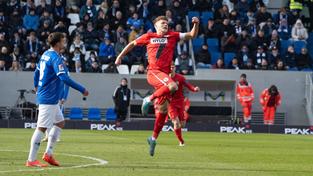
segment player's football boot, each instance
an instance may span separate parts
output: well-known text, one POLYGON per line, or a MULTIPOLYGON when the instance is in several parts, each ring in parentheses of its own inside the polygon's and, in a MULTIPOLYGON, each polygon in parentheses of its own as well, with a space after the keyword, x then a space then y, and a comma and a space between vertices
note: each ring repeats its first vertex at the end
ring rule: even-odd
POLYGON ((157 141, 153 140, 152 139, 150 136, 147 140, 147 141, 149 145, 150 146, 149 151, 150 156, 154 156, 155 149, 156 143, 156 142, 157 141))
POLYGON ((184 147, 185 145, 184 140, 183 142, 179 142, 179 145, 180 147, 184 147))
POLYGON ((151 101, 149 96, 148 96, 144 98, 142 103, 141 110, 143 116, 146 116, 147 115, 149 110, 149 106, 151 105, 151 101))
POLYGON ((53 156, 51 155, 49 155, 46 153, 45 152, 42 158, 42 159, 51 165, 58 166, 60 166, 59 162, 55 160, 53 156))
POLYGON ((33 161, 28 161, 27 159, 25 166, 30 167, 47 167, 48 165, 47 164, 43 164, 41 163, 37 160, 33 161))

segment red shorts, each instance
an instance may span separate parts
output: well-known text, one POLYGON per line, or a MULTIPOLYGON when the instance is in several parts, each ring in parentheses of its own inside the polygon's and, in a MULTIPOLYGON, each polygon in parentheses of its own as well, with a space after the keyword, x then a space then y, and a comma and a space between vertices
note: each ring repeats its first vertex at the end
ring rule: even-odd
MULTIPOLYGON (((148 83, 156 89, 156 90, 164 86, 166 86, 171 83, 174 82, 171 77, 167 74, 158 70, 148 70, 147 75, 147 79, 148 83)), ((164 103, 165 101, 170 99, 170 96, 163 96, 165 97, 160 97, 155 100, 155 104, 157 104, 159 105, 164 103)))
POLYGON ((178 117, 180 121, 184 121, 185 120, 185 116, 184 103, 183 101, 173 102, 174 101, 170 102, 169 106, 168 107, 168 115, 169 115, 171 119, 176 119, 174 118, 178 117))

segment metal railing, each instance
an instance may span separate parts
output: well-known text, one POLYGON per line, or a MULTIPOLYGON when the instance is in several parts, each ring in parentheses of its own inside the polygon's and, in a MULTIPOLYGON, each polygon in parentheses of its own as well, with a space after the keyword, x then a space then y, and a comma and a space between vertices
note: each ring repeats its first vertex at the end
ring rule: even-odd
POLYGON ((312 94, 313 90, 313 83, 312 78, 313 80, 312 74, 307 73, 309 74, 306 75, 305 92, 305 107, 310 126, 313 126, 313 92, 312 94))

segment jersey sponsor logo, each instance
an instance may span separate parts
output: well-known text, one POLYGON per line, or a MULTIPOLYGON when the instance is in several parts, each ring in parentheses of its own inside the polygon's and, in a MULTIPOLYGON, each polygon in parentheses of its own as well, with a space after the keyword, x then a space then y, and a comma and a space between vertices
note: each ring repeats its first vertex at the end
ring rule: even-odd
POLYGON ((239 127, 225 126, 221 126, 220 128, 220 132, 223 133, 252 133, 252 130, 248 129, 250 130, 245 129, 245 127, 239 127))
POLYGON ((63 64, 60 64, 58 65, 59 71, 64 71, 64 67, 63 64))
POLYGON ((37 127, 37 123, 25 122, 24 124, 24 128, 30 128, 35 129, 37 127))
POLYGON ((46 55, 43 55, 41 59, 45 61, 49 61, 50 60, 50 56, 46 55))
POLYGON ((308 135, 313 134, 313 132, 308 128, 301 128, 303 129, 299 128, 285 128, 284 131, 285 134, 292 134, 297 135, 299 134, 304 135, 308 135))
POLYGON ((121 127, 116 127, 116 125, 114 124, 91 124, 90 127, 91 130, 98 130, 102 131, 100 130, 115 131, 121 131, 124 129, 121 127))
MULTIPOLYGON (((173 127, 168 125, 164 125, 162 129, 162 131, 166 132, 170 131, 174 131, 174 128, 173 127)), ((187 130, 188 132, 188 128, 181 128, 181 130, 186 132, 187 130)))
POLYGON ((151 38, 150 41, 150 43, 155 44, 167 44, 168 42, 167 38, 151 38))

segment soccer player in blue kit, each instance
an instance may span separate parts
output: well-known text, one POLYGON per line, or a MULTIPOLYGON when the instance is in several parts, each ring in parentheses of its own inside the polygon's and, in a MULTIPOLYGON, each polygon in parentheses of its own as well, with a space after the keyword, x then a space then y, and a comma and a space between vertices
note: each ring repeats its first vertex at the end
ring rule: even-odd
POLYGON ((65 123, 64 118, 58 103, 63 93, 64 85, 65 84, 77 90, 83 94, 83 96, 88 96, 89 92, 84 87, 77 83, 72 80, 66 73, 66 68, 60 55, 60 50, 64 48, 65 39, 63 34, 58 32, 53 32, 48 37, 48 41, 51 48, 43 53, 37 66, 34 77, 34 80, 38 80, 37 94, 37 102, 39 105, 39 111, 37 123, 37 127, 32 136, 30 150, 26 166, 31 167, 46 167, 48 164, 41 164, 37 158, 37 153, 40 146, 41 139, 45 132, 47 128, 51 128, 48 139, 47 147, 42 159, 52 165, 56 166, 60 166, 59 162, 54 159, 53 154, 53 150, 57 140, 65 123))

